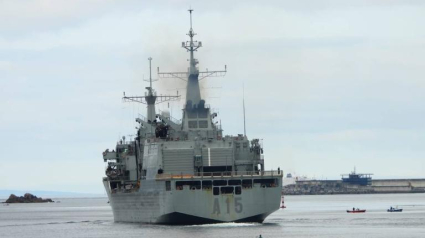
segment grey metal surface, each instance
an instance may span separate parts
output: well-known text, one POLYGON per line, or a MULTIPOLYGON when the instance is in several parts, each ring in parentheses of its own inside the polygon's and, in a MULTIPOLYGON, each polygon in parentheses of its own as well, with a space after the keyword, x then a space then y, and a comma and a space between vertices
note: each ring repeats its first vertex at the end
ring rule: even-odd
MULTIPOLYGON (((108 195, 113 212, 115 221, 128 222, 157 223, 162 216, 176 212, 219 222, 231 222, 254 216, 261 214, 270 214, 279 209, 281 192, 281 186, 271 187, 266 187, 254 186, 248 189, 243 189, 240 195, 233 194, 223 195, 213 195, 212 189, 191 189, 185 186, 182 190, 176 190, 173 185, 170 191, 165 191, 165 181, 150 181, 146 180, 141 182, 141 187, 138 191, 130 192, 120 191, 112 194, 108 192, 108 195)), ((109 191, 107 182, 104 183, 107 191, 109 191)))

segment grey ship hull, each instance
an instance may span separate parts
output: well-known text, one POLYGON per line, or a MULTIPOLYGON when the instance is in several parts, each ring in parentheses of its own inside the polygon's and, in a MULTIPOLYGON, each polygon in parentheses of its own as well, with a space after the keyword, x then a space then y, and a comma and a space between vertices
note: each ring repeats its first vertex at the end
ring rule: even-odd
POLYGON ((266 217, 273 212, 279 209, 281 193, 281 187, 261 187, 258 183, 248 189, 243 189, 241 195, 231 194, 227 194, 213 195, 212 189, 206 190, 190 190, 187 186, 181 190, 170 189, 170 191, 166 191, 165 181, 151 180, 142 180, 140 189, 133 191, 112 192, 108 181, 104 181, 104 185, 106 189, 113 212, 115 222, 125 222, 184 225, 185 224, 200 224, 230 222, 263 222, 266 217))

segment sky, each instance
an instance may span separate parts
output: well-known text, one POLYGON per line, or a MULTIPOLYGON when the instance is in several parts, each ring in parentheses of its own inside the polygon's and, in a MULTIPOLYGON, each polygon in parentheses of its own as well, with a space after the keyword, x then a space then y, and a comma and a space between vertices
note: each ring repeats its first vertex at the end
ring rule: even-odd
MULTIPOLYGON (((188 54, 181 46, 181 42, 188 40, 189 21, 188 8, 193 7, 193 28, 203 45, 195 54, 201 70, 222 70, 226 64, 228 71, 225 77, 208 78, 201 81, 203 99, 217 111, 226 135, 243 134, 242 89, 244 84, 247 136, 263 139, 266 170, 281 168, 284 172, 319 179, 337 179, 356 168, 357 172, 374 173, 373 178, 425 178, 425 1, 387 0, 213 1, 193 1, 31 0, 0 0, 0 189, 66 191, 104 194, 101 180, 104 175, 103 150, 112 149, 121 136, 129 138, 135 133, 135 117, 146 114, 145 106, 122 102, 122 95, 143 95, 149 75, 148 57, 152 57, 153 77, 157 78, 156 71, 186 71, 188 54)), ((159 79, 153 86, 161 94, 184 94, 185 82, 177 79, 159 79)), ((173 117, 180 119, 183 100, 158 105, 158 109, 171 111, 173 117)))

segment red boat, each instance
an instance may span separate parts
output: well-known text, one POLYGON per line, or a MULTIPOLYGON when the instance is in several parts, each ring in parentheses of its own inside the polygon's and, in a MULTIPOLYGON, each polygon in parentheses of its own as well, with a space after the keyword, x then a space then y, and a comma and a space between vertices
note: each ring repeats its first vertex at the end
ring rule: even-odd
POLYGON ((347 210, 347 213, 365 213, 366 212, 365 208, 364 210, 357 209, 355 210, 347 210))

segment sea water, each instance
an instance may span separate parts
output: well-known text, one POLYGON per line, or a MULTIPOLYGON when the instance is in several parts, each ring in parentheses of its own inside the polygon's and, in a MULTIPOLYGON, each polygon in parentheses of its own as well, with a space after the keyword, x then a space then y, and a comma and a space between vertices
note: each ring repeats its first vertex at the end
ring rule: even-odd
POLYGON ((263 224, 251 223, 230 223, 183 226, 119 223, 114 223, 111 209, 106 198, 67 198, 53 199, 61 203, 25 204, 0 204, 0 237, 5 238, 13 237, 22 238, 100 237, 104 238, 159 237, 176 238, 199 237, 236 237, 240 238, 257 237, 261 234, 263 238, 276 237, 343 237, 348 238, 383 237, 387 238, 394 237, 425 237, 425 194, 377 194, 373 195, 322 195, 300 196, 285 196, 286 209, 278 210, 267 218, 263 224), (366 213, 354 214, 349 214, 345 211, 354 208, 367 209, 366 213), (402 213, 390 213, 386 211, 390 206, 404 208, 402 213))

